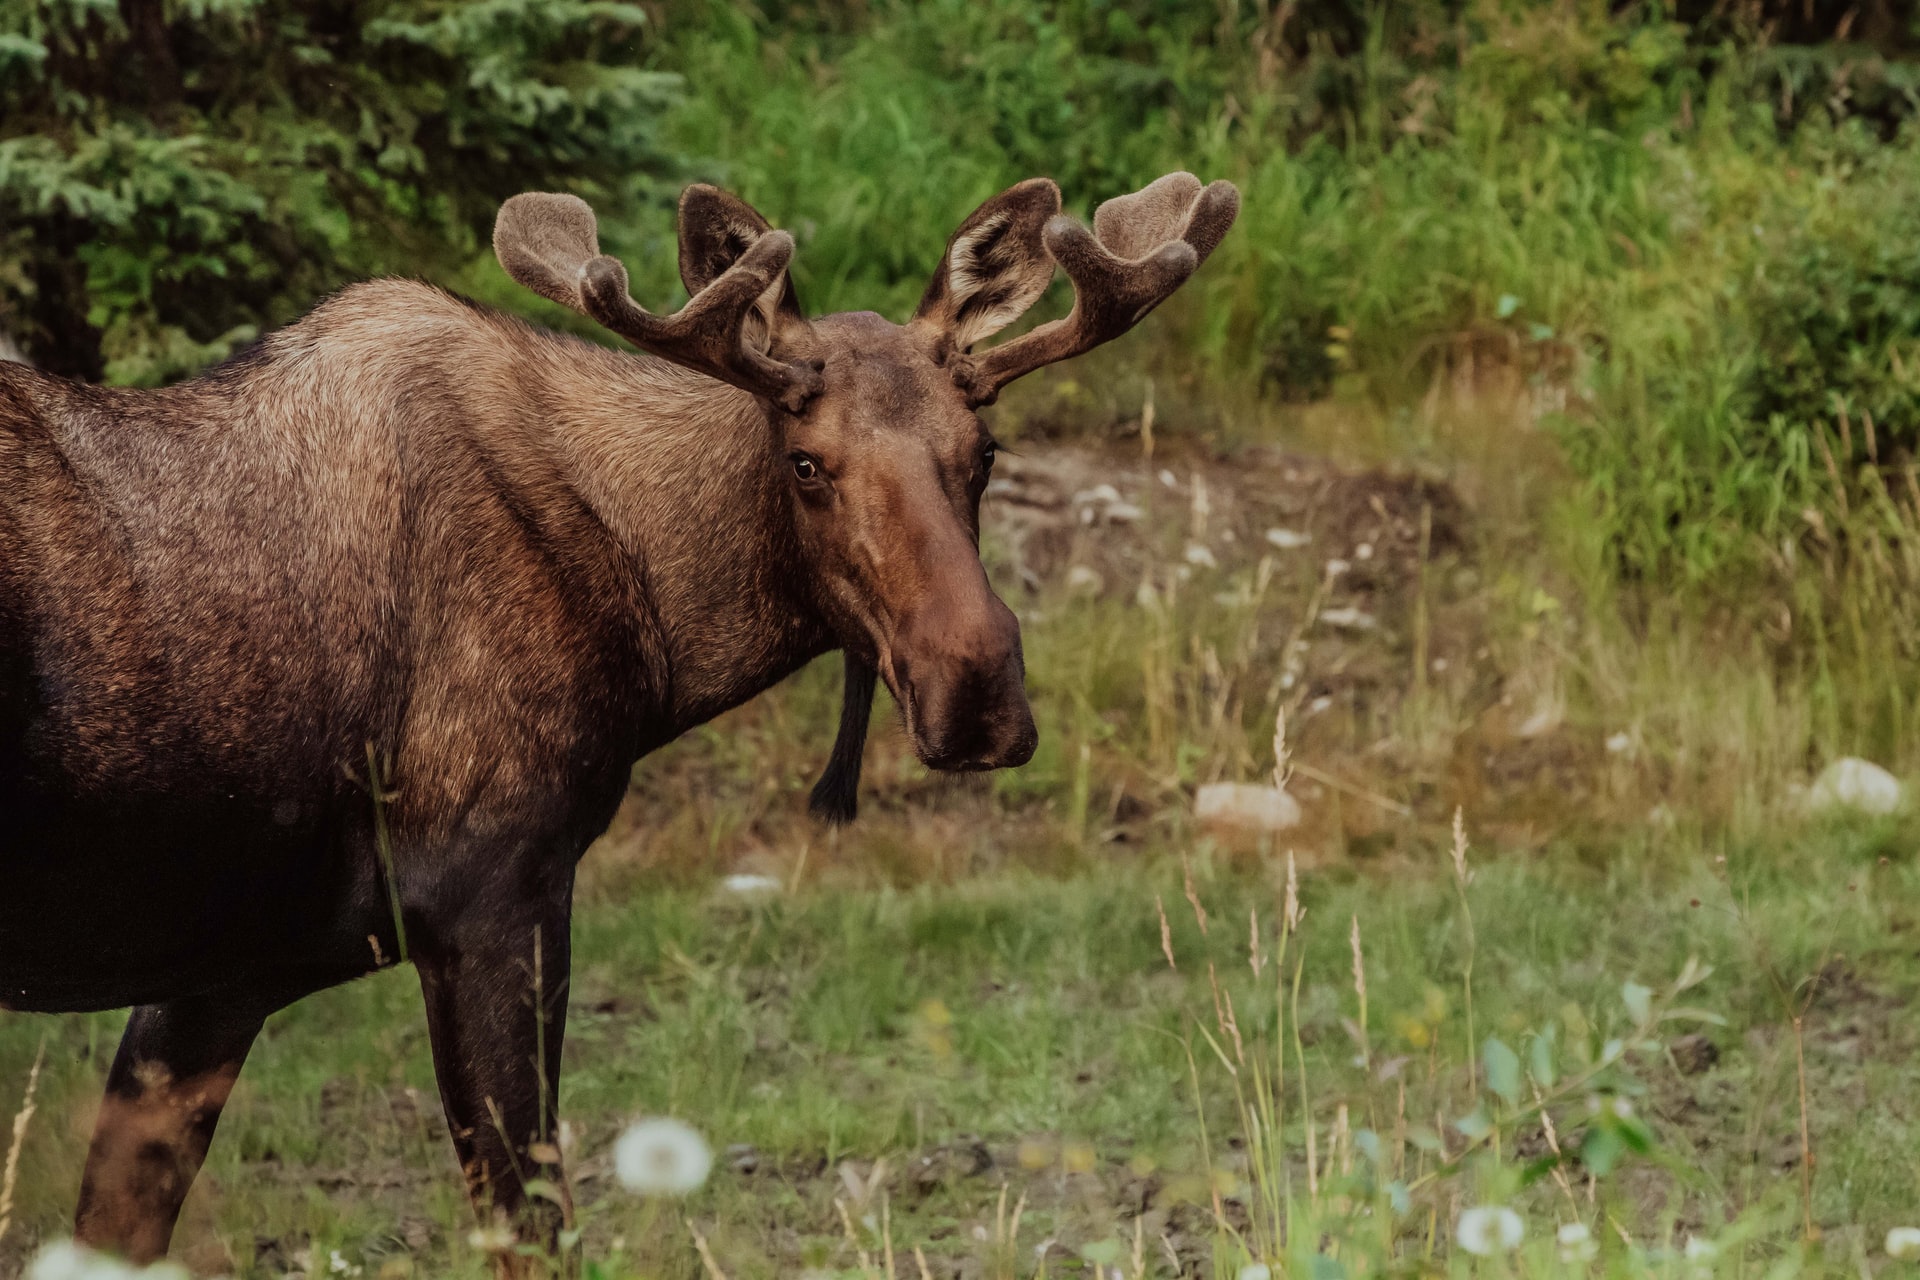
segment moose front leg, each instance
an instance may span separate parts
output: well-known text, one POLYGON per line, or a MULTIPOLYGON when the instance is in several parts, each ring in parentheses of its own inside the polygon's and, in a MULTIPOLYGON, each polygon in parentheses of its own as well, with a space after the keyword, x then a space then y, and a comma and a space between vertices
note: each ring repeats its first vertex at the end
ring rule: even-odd
POLYGON ((521 1240, 552 1248, 570 1213, 564 1182, 557 1163, 558 1076, 565 1021, 570 959, 568 894, 538 910, 523 910, 504 928, 496 920, 424 941, 415 950, 442 1101, 473 1203, 483 1219, 508 1224, 521 1240), (536 1180, 552 1190, 528 1194, 536 1180))
POLYGON ((252 992, 223 991, 134 1010, 115 1058, 84 1171, 75 1228, 78 1241, 118 1253, 143 1265, 164 1256, 185 1197, 205 1158, 217 1121, 265 1017, 279 1002, 255 1000, 252 992))

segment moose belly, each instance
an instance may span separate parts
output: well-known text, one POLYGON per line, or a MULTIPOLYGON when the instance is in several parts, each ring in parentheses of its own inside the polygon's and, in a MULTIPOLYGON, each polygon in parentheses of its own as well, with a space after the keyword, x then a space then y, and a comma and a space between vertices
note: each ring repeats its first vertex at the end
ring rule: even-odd
POLYGON ((365 919, 378 894, 369 872, 320 818, 319 806, 233 795, 182 800, 122 798, 79 804, 16 788, 0 794, 0 1007, 38 1011, 79 1011, 154 1002, 293 965, 328 962, 353 938, 367 952, 365 919))

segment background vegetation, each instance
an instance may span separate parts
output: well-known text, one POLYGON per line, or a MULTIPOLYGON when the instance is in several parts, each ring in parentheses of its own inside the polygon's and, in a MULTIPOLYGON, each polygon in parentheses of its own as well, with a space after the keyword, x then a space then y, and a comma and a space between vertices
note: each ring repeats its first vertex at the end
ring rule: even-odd
MULTIPOLYGON (((562 325, 488 261, 485 231, 502 196, 533 187, 587 194, 649 305, 676 300, 670 200, 686 180, 722 181, 797 235, 797 284, 809 309, 909 310, 948 232, 976 201, 1027 175, 1055 175, 1079 212, 1177 167, 1242 185, 1243 221, 1204 272, 1132 339, 1019 384, 992 413, 1015 448, 987 505, 989 568, 1021 614, 1043 747, 1029 768, 993 779, 933 780, 879 728, 859 827, 829 838, 800 813, 831 722, 834 678, 818 669, 641 765, 629 808, 587 866, 568 1066, 587 1254, 608 1275, 697 1274, 681 1219, 703 1225, 729 1275, 875 1274, 888 1226, 944 1276, 1234 1274, 1250 1264, 1309 1280, 1364 1274, 1892 1274, 1883 1232, 1914 1221, 1914 819, 1809 816, 1807 781, 1845 754, 1920 772, 1920 19, 1892 0, 1543 0, 936 0, 370 1, 0 0, 0 329, 49 369, 143 385, 187 376, 354 277, 404 271, 562 325), (608 1189, 606 1150, 624 1117, 673 1112, 735 1150, 686 1206, 630 1203, 608 1189), (1279 715, 1306 820, 1282 840, 1231 837, 1192 820, 1193 788, 1272 773, 1279 715), (1524 1209, 1526 1245, 1485 1261, 1451 1247, 1460 1209, 1524 1209), (774 876, 782 888, 756 905, 713 890, 716 869, 774 876), (1308 923, 1285 923, 1287 848, 1297 851, 1308 923), (1556 1223, 1590 1231, 1595 1256, 1552 1240, 1556 1223), (1451 862, 1456 812, 1483 852, 1451 862)), ((309 1001, 269 1027, 182 1237, 202 1272, 480 1273, 435 1122, 415 995, 394 975, 309 1001)), ((0 1275, 62 1227, 118 1016, 0 1021, 0 1104, 46 1040, 49 1062, 0 1275)))

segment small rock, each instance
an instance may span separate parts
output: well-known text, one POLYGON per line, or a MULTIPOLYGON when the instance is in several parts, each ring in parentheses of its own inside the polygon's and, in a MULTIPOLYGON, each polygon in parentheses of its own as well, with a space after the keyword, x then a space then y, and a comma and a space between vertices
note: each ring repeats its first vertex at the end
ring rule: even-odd
POLYGON ((1709 1070, 1718 1062, 1720 1054, 1717 1046, 1703 1034, 1691 1033, 1680 1037, 1673 1041, 1669 1047, 1673 1059, 1681 1072, 1686 1075, 1697 1075, 1709 1070))
POLYGON ((759 1168, 761 1158, 756 1148, 749 1144, 731 1144, 725 1149, 730 1166, 737 1172, 751 1174, 759 1168))
POLYGON ((1098 595, 1104 588, 1104 579, 1098 571, 1086 565, 1073 565, 1066 574, 1066 585, 1069 591, 1098 595))
POLYGON ((1258 831, 1283 831, 1297 827, 1303 818, 1299 804, 1287 793, 1271 786, 1231 783, 1216 783, 1201 786, 1196 794, 1195 816, 1204 824, 1258 831))
POLYGON ((1808 805, 1814 812, 1827 812, 1843 808, 1879 815, 1890 814, 1901 806, 1903 795, 1901 783, 1885 769, 1861 758, 1845 757, 1831 763, 1816 779, 1808 795, 1808 805))
POLYGON ((1312 538, 1310 534, 1280 527, 1267 529, 1264 536, 1267 542, 1281 550, 1289 550, 1301 548, 1311 544, 1312 538))
POLYGON ((1340 607, 1322 610, 1319 615, 1319 620, 1330 626, 1346 630, 1369 631, 1376 628, 1377 622, 1373 616, 1355 607, 1340 607))
POLYGON ((1102 504, 1111 504, 1121 501, 1121 495, 1112 484, 1102 483, 1074 493, 1072 500, 1074 507, 1097 503, 1102 504))

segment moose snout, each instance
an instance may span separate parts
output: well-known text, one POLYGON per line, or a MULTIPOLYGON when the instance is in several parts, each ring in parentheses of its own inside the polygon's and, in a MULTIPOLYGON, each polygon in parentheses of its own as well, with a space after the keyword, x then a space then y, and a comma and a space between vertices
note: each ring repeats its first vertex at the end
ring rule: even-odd
POLYGON ((1018 621, 1004 603, 989 594, 981 606, 963 612, 950 607, 932 607, 902 633, 890 661, 890 682, 906 713, 917 754, 928 767, 945 771, 975 771, 1021 766, 1031 759, 1037 744, 1037 731, 1024 687, 1024 670, 1018 621))

